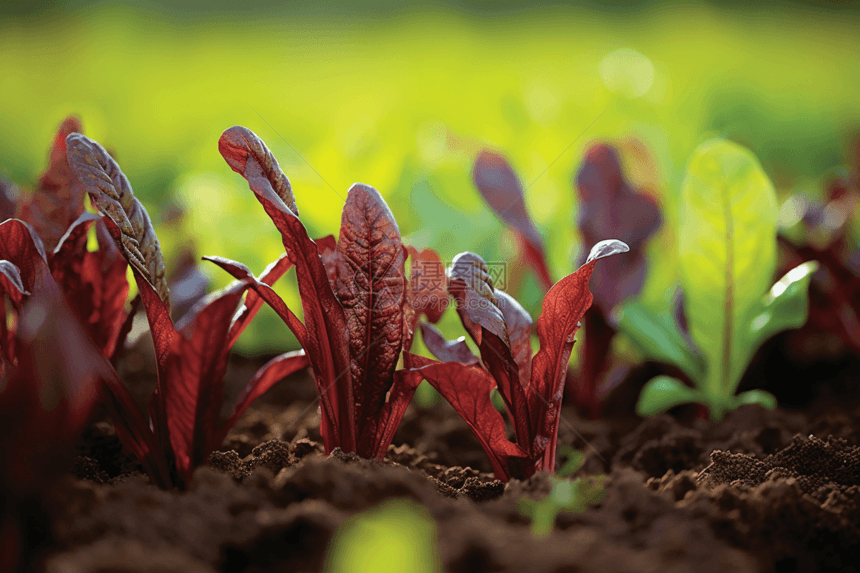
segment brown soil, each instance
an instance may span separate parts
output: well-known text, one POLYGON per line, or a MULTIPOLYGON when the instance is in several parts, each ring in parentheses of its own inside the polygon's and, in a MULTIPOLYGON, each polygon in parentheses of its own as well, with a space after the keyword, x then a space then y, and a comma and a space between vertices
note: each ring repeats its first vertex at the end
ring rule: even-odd
MULTIPOLYGON (((323 571, 327 546, 337 526, 349 516, 393 498, 406 498, 424 505, 436 522, 440 558, 446 572, 515 571, 681 572, 770 571, 860 571, 860 408, 858 375, 844 373, 819 386, 817 398, 802 410, 743 407, 716 425, 680 411, 644 420, 622 414, 591 422, 566 409, 558 441, 586 452, 586 462, 579 475, 607 474, 605 500, 581 514, 560 514, 549 538, 537 540, 530 534, 530 522, 517 511, 517 499, 545 497, 551 487, 546 474, 506 485, 493 481, 488 462, 469 429, 446 403, 425 410, 410 406, 385 462, 369 461, 336 450, 330 457, 322 454, 312 382, 300 374, 280 384, 249 410, 207 466, 198 469, 188 492, 160 491, 123 455, 109 422, 92 425, 81 443, 74 476, 64 477, 46 504, 54 542, 35 559, 34 570, 52 573, 323 571)), ((246 377, 256 363, 236 360, 232 371, 237 378, 246 377)))

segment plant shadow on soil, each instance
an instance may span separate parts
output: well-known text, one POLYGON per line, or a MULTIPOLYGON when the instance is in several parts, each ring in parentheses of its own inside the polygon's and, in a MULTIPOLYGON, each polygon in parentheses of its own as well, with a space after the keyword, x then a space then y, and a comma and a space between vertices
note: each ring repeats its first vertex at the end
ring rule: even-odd
MULTIPOLYGON (((435 520, 442 563, 448 573, 486 571, 698 571, 856 571, 860 540, 860 371, 854 361, 825 372, 827 378, 798 380, 797 386, 814 387, 814 396, 803 409, 742 407, 717 424, 693 417, 687 409, 643 420, 629 414, 637 382, 620 389, 625 399, 608 405, 605 419, 587 421, 565 409, 558 442, 584 451, 587 460, 578 475, 607 474, 605 500, 581 514, 560 514, 549 538, 535 540, 517 506, 519 498, 543 498, 552 487, 546 473, 506 485, 493 481, 488 461, 466 425, 446 403, 422 410, 411 404, 384 462, 364 460, 352 454, 323 455, 313 385, 307 373, 299 373, 279 384, 252 406, 204 468, 198 468, 188 492, 160 491, 124 456, 109 421, 94 423, 80 442, 73 475, 63 478, 44 506, 51 520, 53 543, 40 553, 33 569, 52 573, 139 572, 180 573, 212 572, 319 571, 324 568, 327 545, 343 519, 395 497, 423 503, 435 520)), ((233 359, 229 378, 241 382, 261 364, 261 360, 233 359)), ((145 367, 135 379, 153 379, 145 367)), ((767 383, 793 386, 777 377, 767 383)), ((815 376, 814 368, 793 375, 815 376)))

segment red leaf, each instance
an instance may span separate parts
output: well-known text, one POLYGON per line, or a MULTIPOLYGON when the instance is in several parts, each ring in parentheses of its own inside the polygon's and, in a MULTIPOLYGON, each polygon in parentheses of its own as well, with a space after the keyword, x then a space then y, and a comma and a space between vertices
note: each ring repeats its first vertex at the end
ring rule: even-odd
MULTIPOLYGON (((113 243, 108 233, 101 233, 98 251, 87 251, 87 232, 93 221, 100 221, 102 217, 85 212, 72 225, 60 241, 50 259, 51 272, 79 320, 86 325, 91 337, 106 357, 114 354, 121 329, 126 317, 124 307, 129 288, 126 276, 127 263, 113 243)), ((105 229, 103 221, 99 227, 105 229)))
POLYGON ((504 420, 492 405, 490 393, 495 384, 491 376, 478 366, 450 362, 441 363, 406 352, 404 358, 410 371, 419 373, 443 396, 468 424, 484 450, 487 454, 497 479, 508 482, 511 477, 511 465, 516 466, 528 457, 526 452, 506 438, 504 420))
MULTIPOLYGON (((248 290, 244 304, 234 317, 229 336, 229 346, 232 347, 265 302, 255 290, 248 290)), ((258 279, 261 284, 271 286, 291 268, 292 264, 285 254, 266 267, 258 279)), ((290 312, 291 322, 301 324, 299 320, 290 312)), ((234 275, 235 279, 253 275, 248 271, 247 275, 238 276, 234 275)), ((295 328, 291 327, 295 335, 295 328)), ((303 337, 298 340, 303 341, 303 337)))
MULTIPOLYGON (((508 330, 503 313, 499 306, 487 265, 481 257, 473 253, 465 252, 456 256, 448 272, 449 292, 458 302, 457 311, 464 325, 478 344, 482 360, 495 380, 515 428, 518 444, 528 444, 533 431, 523 384, 519 377, 519 368, 512 355, 508 330)), ((524 320, 511 305, 507 305, 511 315, 517 322, 518 329, 522 327, 520 323, 524 320)))
POLYGON ((277 195, 294 215, 298 216, 299 212, 295 202, 289 180, 282 172, 276 159, 262 140, 251 131, 241 126, 234 126, 224 132, 219 140, 219 151, 231 168, 245 178, 254 192, 258 194, 264 190, 271 190, 277 195))
POLYGON ((58 128, 49 157, 49 167, 40 179, 35 191, 19 204, 18 217, 32 225, 43 241, 48 251, 52 251, 71 223, 84 212, 84 189, 72 172, 67 161, 65 139, 69 134, 82 131, 80 119, 70 115, 58 128))
POLYGON ((405 255, 397 225, 390 210, 377 190, 366 185, 354 184, 349 191, 343 213, 339 240, 337 244, 337 296, 344 308, 349 336, 350 369, 355 407, 355 422, 359 440, 357 454, 368 455, 372 448, 373 432, 365 427, 377 417, 385 401, 385 397, 393 382, 393 375, 402 346, 403 326, 403 310, 406 286, 405 271, 405 255))
POLYGON ((457 362, 465 364, 477 364, 479 361, 478 357, 473 354, 465 342, 465 338, 461 337, 455 341, 447 341, 438 329, 427 323, 420 323, 423 342, 430 352, 439 360, 443 362, 457 362))
MULTIPOLYGON (((259 298, 269 304, 287 325, 296 337, 300 344, 304 345, 308 335, 304 325, 286 305, 277 293, 266 284, 254 278, 249 269, 243 264, 220 257, 204 257, 204 259, 212 262, 225 270, 235 278, 241 280, 251 280, 250 285, 259 298)), ((247 300, 246 306, 238 312, 231 327, 230 333, 229 346, 233 345, 247 322, 247 315, 243 313, 247 307, 247 300), (237 321, 245 320, 237 326, 237 321)))
POLYGON ((542 468, 550 472, 554 470, 555 448, 565 376, 575 334, 579 327, 579 321, 592 302, 593 297, 587 286, 597 259, 628 250, 626 245, 616 240, 607 240, 599 243, 593 247, 586 264, 575 272, 556 283, 544 298, 541 314, 537 322, 537 331, 540 344, 540 349, 533 359, 529 398, 531 417, 537 424, 532 450, 533 456, 546 451, 542 468))
POLYGON ((503 291, 496 289, 495 294, 498 305, 503 314, 510 345, 512 357, 517 365, 520 380, 523 385, 527 384, 530 379, 532 353, 531 342, 532 318, 524 308, 514 298, 503 291))
POLYGON ((437 253, 431 249, 418 250, 410 246, 406 246, 410 261, 411 271, 410 279, 406 291, 406 302, 404 310, 403 349, 409 350, 412 344, 415 328, 422 315, 426 316, 428 321, 432 323, 438 322, 448 305, 447 280, 443 263, 437 253))
POLYGON ((303 350, 299 350, 279 355, 268 362, 259 369, 245 387, 240 395, 234 408, 223 429, 224 435, 235 424, 251 403, 281 380, 294 373, 309 366, 310 362, 303 350))
POLYGON ((476 160, 473 172, 473 180, 480 193, 493 211, 520 235, 526 244, 525 257, 547 289, 553 284, 546 262, 542 238, 530 218, 526 209, 522 184, 505 158, 500 155, 487 151, 482 151, 476 160))
POLYGON ((17 267, 24 289, 31 294, 35 294, 45 291, 50 294, 59 293, 59 288, 51 276, 43 245, 31 226, 17 219, 9 219, 0 224, 0 260, 8 261, 17 267))
POLYGON ((195 467, 204 463, 210 452, 218 445, 216 441, 220 435, 218 418, 222 403, 224 374, 226 370, 228 353, 227 336, 232 317, 250 282, 237 282, 201 300, 197 305, 199 309, 182 329, 172 348, 165 369, 166 379, 159 382, 167 426, 180 480, 187 484, 195 467))
POLYGON ((337 243, 333 235, 329 235, 315 240, 319 253, 321 259, 333 290, 335 289, 335 283, 337 275, 337 243))
POLYGON ((382 460, 385 456, 407 407, 423 377, 418 373, 403 370, 399 370, 394 373, 394 382, 391 388, 389 396, 378 416, 371 421, 372 431, 374 438, 374 444, 370 456, 382 460))
POLYGON ((297 281, 302 302, 308 335, 303 345, 311 362, 323 407, 322 422, 326 448, 329 452, 337 445, 348 451, 354 451, 356 442, 354 431, 354 406, 349 365, 348 330, 343 310, 331 287, 317 247, 296 215, 277 194, 270 181, 286 179, 275 162, 259 162, 251 149, 264 144, 248 130, 237 126, 224 131, 219 142, 219 150, 230 165, 248 179, 250 187, 279 231, 291 262, 296 266, 297 281), (263 177, 264 167, 273 173, 263 177))

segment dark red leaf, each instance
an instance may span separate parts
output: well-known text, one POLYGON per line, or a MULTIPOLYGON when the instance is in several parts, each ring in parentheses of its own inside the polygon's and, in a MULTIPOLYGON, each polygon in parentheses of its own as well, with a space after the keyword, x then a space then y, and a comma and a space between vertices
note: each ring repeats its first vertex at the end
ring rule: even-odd
POLYGON ((464 337, 461 337, 455 341, 446 340, 442 334, 433 326, 427 323, 420 323, 423 342, 430 352, 439 360, 443 362, 457 362, 465 364, 477 364, 479 361, 478 357, 473 354, 466 343, 464 337))
POLYGON ((382 460, 385 456, 407 407, 423 377, 418 373, 405 370, 399 370, 394 373, 394 381, 388 398, 378 416, 371 421, 369 430, 374 435, 374 444, 370 456, 382 460))
POLYGON ((294 199, 290 183, 287 177, 283 174, 275 157, 260 138, 250 130, 240 126, 234 126, 224 132, 219 140, 219 151, 231 168, 248 180, 251 189, 257 194, 263 189, 271 190, 275 193, 294 215, 298 216, 299 212, 294 199))
MULTIPOLYGON (((229 347, 234 346, 239 337, 265 302, 255 290, 249 290, 246 295, 245 301, 243 305, 234 317, 229 336, 229 347)), ((258 281, 265 285, 271 286, 290 269, 292 265, 285 253, 265 268, 258 281)), ((290 312, 292 322, 300 324, 299 320, 290 312)), ((249 270, 247 275, 252 277, 249 270)))
POLYGON ((19 269, 12 262, 5 260, 0 260, 0 297, 5 294, 9 296, 12 302, 17 307, 19 308, 24 298, 30 294, 25 288, 22 281, 19 269))
POLYGON ((495 294, 498 305, 503 314, 510 345, 511 355, 517 366, 519 374, 519 380, 525 385, 530 379, 532 353, 531 342, 532 318, 524 308, 514 298, 503 291, 496 289, 495 294))
POLYGON ((418 250, 411 246, 407 246, 411 269, 410 277, 406 291, 406 303, 404 307, 404 321, 403 350, 409 350, 412 344, 415 328, 423 314, 431 324, 438 322, 448 305, 447 280, 443 263, 437 253, 431 249, 418 250))
POLYGON ((251 403, 277 383, 286 377, 309 366, 310 362, 303 350, 282 354, 274 358, 261 367, 245 387, 240 395, 234 408, 223 429, 224 433, 235 424, 251 403))
POLYGON ((274 173, 270 178, 262 176, 263 168, 252 151, 258 144, 265 148, 263 143, 245 128, 233 127, 223 133, 219 142, 219 150, 230 165, 248 179, 250 187, 281 234, 290 261, 296 266, 297 281, 302 302, 308 335, 303 345, 311 362, 322 405, 322 430, 328 451, 334 448, 336 443, 346 451, 354 451, 356 442, 354 431, 354 405, 349 364, 348 330, 343 308, 332 290, 317 247, 296 215, 278 195, 270 180, 273 176, 276 182, 286 178, 275 163, 264 161, 263 165, 274 173))
POLYGON ((344 308, 349 336, 350 370, 355 406, 356 429, 360 438, 357 453, 365 456, 372 448, 373 432, 366 430, 367 424, 378 416, 393 381, 393 376, 402 346, 405 293, 406 288, 405 267, 406 254, 402 246, 399 229, 389 208, 376 189, 362 184, 355 184, 350 188, 343 211, 340 235, 337 245, 337 265, 336 294, 344 308))
POLYGON ((588 286, 597 259, 628 250, 625 244, 616 240, 606 240, 594 246, 585 265, 553 286, 544 298, 541 314, 537 322, 537 332, 541 347, 532 361, 532 373, 529 391, 531 417, 538 425, 532 448, 533 456, 546 451, 542 468, 550 472, 554 470, 555 451, 561 403, 564 389, 564 380, 575 334, 580 325, 580 320, 592 302, 593 298, 588 286))
MULTIPOLYGON (((102 217, 85 212, 70 227, 57 246, 50 259, 51 272, 76 315, 87 328, 92 339, 106 356, 114 355, 121 328, 126 317, 124 307, 129 288, 126 276, 127 263, 121 255, 107 232, 99 234, 99 250, 87 251, 87 231, 93 222, 101 221, 102 217)), ((104 221, 98 225, 105 230, 104 221)))
POLYGON ((332 288, 335 289, 335 283, 337 276, 337 243, 333 235, 329 235, 315 240, 319 253, 321 259, 324 266, 332 288))
POLYGON ((193 318, 183 326, 172 348, 165 368, 166 378, 159 383, 164 405, 164 413, 179 477, 187 484, 195 467, 204 463, 212 450, 218 446, 216 442, 221 435, 218 417, 223 399, 223 381, 229 349, 227 335, 233 315, 250 281, 234 283, 198 302, 198 310, 189 313, 193 318))
POLYGON ((188 243, 181 247, 172 271, 167 277, 171 298, 171 314, 173 318, 178 320, 206 295, 210 281, 209 277, 200 269, 199 258, 195 253, 193 244, 188 243))
POLYGON ((47 258, 41 241, 31 226, 17 219, 11 219, 0 223, 0 261, 5 260, 17 267, 24 289, 31 294, 36 294, 43 291, 53 294, 60 290, 51 276, 47 262, 47 258))
POLYGON ((517 445, 509 441, 506 436, 504 420, 492 405, 490 393, 495 384, 491 376, 478 366, 450 362, 441 363, 406 352, 404 358, 410 371, 419 373, 443 396, 468 424, 484 450, 487 454, 497 479, 508 482, 511 477, 512 458, 522 460, 528 458, 527 453, 517 445))
POLYGON ((618 152, 610 145, 598 144, 589 149, 575 178, 575 186, 579 195, 578 225, 584 244, 595 244, 607 235, 618 238, 629 246, 631 254, 623 258, 614 258, 603 262, 594 272, 593 283, 597 307, 607 314, 621 301, 638 294, 643 284, 647 265, 644 248, 648 240, 662 225, 661 211, 654 198, 633 188, 624 177, 618 152))
POLYGON ((545 288, 549 288, 553 283, 546 262, 542 238, 529 216, 525 204, 523 186, 506 159, 502 156, 485 150, 481 152, 476 160, 473 172, 473 181, 484 199, 497 215, 516 231, 525 243, 525 258, 535 271, 545 288))
MULTIPOLYGON (((212 262, 225 270, 235 278, 239 280, 252 280, 250 286, 261 300, 267 302, 287 325, 296 337, 300 344, 304 345, 308 335, 304 325, 286 305, 276 292, 260 280, 256 280, 246 266, 240 263, 219 257, 204 257, 204 259, 212 262)), ((248 322, 248 314, 244 312, 247 307, 247 300, 246 306, 238 312, 231 327, 228 345, 232 346, 248 322)), ((259 305, 255 303, 256 309, 259 309, 259 305)), ((285 259, 279 259, 279 263, 285 259)))
POLYGON ((66 137, 72 133, 82 131, 80 119, 71 115, 59 126, 49 157, 49 167, 40 179, 33 193, 19 203, 18 217, 32 225, 44 243, 47 250, 52 251, 71 223, 77 219, 85 210, 84 201, 85 191, 72 172, 67 161, 66 150, 66 137))

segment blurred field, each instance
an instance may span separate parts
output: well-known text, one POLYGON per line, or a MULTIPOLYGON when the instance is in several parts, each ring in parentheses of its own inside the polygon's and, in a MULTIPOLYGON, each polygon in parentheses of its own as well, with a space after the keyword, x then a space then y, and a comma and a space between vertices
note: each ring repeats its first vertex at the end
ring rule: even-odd
MULTIPOLYGON (((222 1, 208 17, 199 3, 185 12, 146 2, 78 8, 72 1, 63 12, 49 4, 29 14, 7 5, 0 20, 0 168, 20 186, 30 187, 44 167, 48 146, 57 124, 70 112, 82 115, 85 132, 113 152, 155 221, 169 264, 178 245, 190 237, 201 252, 242 260, 257 272, 282 252, 279 237, 241 178, 227 167, 216 150, 221 131, 237 123, 251 128, 266 141, 291 179, 302 218, 312 235, 336 234, 346 190, 356 180, 376 186, 391 204, 405 240, 419 247, 432 246, 448 261, 459 251, 474 250, 489 260, 509 260, 516 245, 483 204, 471 182, 471 164, 481 147, 504 151, 527 186, 527 203, 546 240, 556 279, 571 271, 577 245, 572 178, 585 148, 595 140, 636 136, 654 155, 664 205, 670 216, 687 157, 700 140, 721 133, 753 149, 782 194, 801 188, 814 193, 830 170, 841 163, 849 137, 860 129, 860 16, 854 5, 813 6, 772 4, 760 10, 695 3, 615 5, 611 11, 588 7, 480 10, 438 5, 434 8, 312 9, 232 13, 222 1), (161 217, 174 204, 184 206, 187 216, 181 224, 167 224, 161 217)), ((284 326, 269 314, 239 342, 241 352, 274 351, 291 344, 284 326)), ((663 285, 674 280, 668 261, 653 272, 645 296, 658 301, 663 285)), ((538 290, 530 277, 520 296, 529 309, 537 312, 538 290)), ((672 239, 670 232, 655 240, 653 251, 661 254, 672 239)), ((296 294, 282 288, 292 309, 300 310, 296 294)), ((223 285, 228 281, 218 269, 203 267, 223 285)))

